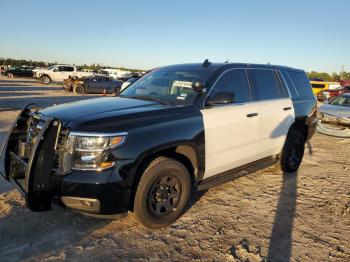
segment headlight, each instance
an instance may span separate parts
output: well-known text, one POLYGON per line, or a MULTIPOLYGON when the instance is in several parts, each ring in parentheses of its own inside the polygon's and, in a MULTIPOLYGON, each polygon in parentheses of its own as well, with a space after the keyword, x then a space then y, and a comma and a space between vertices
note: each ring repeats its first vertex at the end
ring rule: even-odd
POLYGON ((115 158, 114 160, 109 151, 112 149, 122 145, 125 142, 127 134, 126 133, 110 134, 101 134, 79 133, 73 132, 69 134, 73 146, 71 162, 72 164, 72 169, 85 170, 100 170, 108 168, 113 166, 115 162, 115 158))

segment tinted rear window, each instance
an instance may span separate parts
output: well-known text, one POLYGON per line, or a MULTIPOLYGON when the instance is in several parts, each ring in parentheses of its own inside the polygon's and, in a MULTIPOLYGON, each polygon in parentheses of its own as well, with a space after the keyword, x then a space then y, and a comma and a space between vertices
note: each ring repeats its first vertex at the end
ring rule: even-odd
POLYGON ((273 70, 250 69, 248 70, 247 70, 252 87, 252 90, 253 100, 257 101, 262 100, 276 99, 280 98, 284 96, 280 86, 280 84, 273 70))
POLYGON ((293 71, 287 70, 287 73, 292 81, 296 90, 297 90, 299 97, 312 97, 314 96, 311 88, 310 83, 304 71, 293 71))

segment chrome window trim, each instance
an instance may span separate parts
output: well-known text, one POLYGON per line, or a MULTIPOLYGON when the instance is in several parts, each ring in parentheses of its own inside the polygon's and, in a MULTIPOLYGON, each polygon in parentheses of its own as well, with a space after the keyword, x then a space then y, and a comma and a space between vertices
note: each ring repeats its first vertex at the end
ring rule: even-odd
POLYGON ((295 91, 298 97, 301 97, 297 89, 294 84, 293 79, 292 81, 291 77, 287 71, 286 69, 286 74, 292 84, 295 91))
POLYGON ((123 136, 127 136, 128 134, 127 132, 123 132, 109 133, 102 133, 88 132, 72 131, 68 133, 70 134, 68 135, 72 136, 87 137, 106 137, 123 136))
POLYGON ((283 81, 284 84, 288 93, 289 98, 293 99, 292 98, 292 94, 291 96, 290 88, 281 71, 279 70, 275 70, 279 73, 277 75, 281 82, 283 81))
MULTIPOLYGON (((277 71, 281 74, 282 78, 283 76, 279 69, 267 68, 254 68, 240 67, 238 68, 232 68, 228 69, 221 73, 212 86, 204 100, 202 107, 202 109, 209 109, 207 108, 206 107, 206 103, 212 90, 213 90, 217 83, 220 78, 227 72, 233 70, 244 70, 246 75, 249 89, 250 93, 250 102, 238 103, 228 103, 228 104, 212 106, 211 108, 216 107, 214 108, 219 107, 231 105, 241 105, 253 103, 257 103, 269 101, 274 101, 284 99, 291 99, 292 97, 290 93, 289 87, 286 83, 287 90, 289 97, 278 98, 270 99, 263 100, 253 101, 252 94, 251 85, 249 80, 247 71, 248 69, 263 70, 277 71)), ((291 81, 293 85, 295 84, 291 81)), ((287 73, 288 77, 290 76, 287 73)))

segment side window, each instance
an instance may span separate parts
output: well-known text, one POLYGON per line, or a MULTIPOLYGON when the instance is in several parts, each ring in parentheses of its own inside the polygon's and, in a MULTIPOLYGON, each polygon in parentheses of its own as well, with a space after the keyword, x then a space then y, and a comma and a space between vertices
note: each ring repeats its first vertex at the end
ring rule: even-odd
POLYGON ((234 69, 226 72, 220 77, 213 88, 210 93, 207 101, 214 104, 240 103, 249 102, 251 101, 250 95, 249 86, 246 75, 245 70, 239 69, 234 69))
POLYGON ((294 86, 296 89, 300 97, 314 97, 310 84, 310 83, 304 71, 296 71, 288 70, 287 72, 293 82, 294 86))
POLYGON ((283 79, 282 75, 280 71, 275 71, 275 75, 277 80, 276 79, 279 88, 280 90, 281 95, 282 93, 282 97, 287 98, 289 97, 289 94, 287 90, 286 84, 283 79))
POLYGON ((74 68, 72 67, 66 67, 66 71, 69 72, 73 72, 74 70, 74 68))
POLYGON ((282 74, 288 86, 288 88, 291 94, 292 98, 294 98, 298 97, 298 94, 288 74, 284 71, 282 71, 282 74))
POLYGON ((57 66, 57 71, 60 72, 64 72, 65 71, 65 67, 61 66, 59 66, 58 68, 57 66))
POLYGON ((273 70, 257 69, 248 69, 247 71, 251 83, 253 100, 256 101, 273 99, 277 99, 283 97, 282 91, 280 87, 279 88, 280 83, 277 82, 276 76, 273 70))

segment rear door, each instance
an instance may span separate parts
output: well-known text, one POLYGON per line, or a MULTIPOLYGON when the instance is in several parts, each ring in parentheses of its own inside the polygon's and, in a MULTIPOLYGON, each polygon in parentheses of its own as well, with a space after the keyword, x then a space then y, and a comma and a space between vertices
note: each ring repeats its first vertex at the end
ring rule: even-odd
POLYGON ((205 170, 204 179, 242 165, 252 162, 256 160, 257 139, 259 124, 259 119, 257 113, 257 105, 251 102, 251 96, 246 73, 244 69, 231 69, 222 74, 213 87, 208 96, 205 108, 201 112, 203 116, 205 135, 205 170), (219 101, 227 101, 227 104, 216 104, 212 102, 219 101))
POLYGON ((248 69, 247 71, 252 92, 252 99, 255 101, 258 108, 259 120, 259 125, 257 154, 260 159, 280 153, 284 144, 289 129, 295 120, 293 104, 286 89, 282 85, 279 72, 271 69, 248 69))

